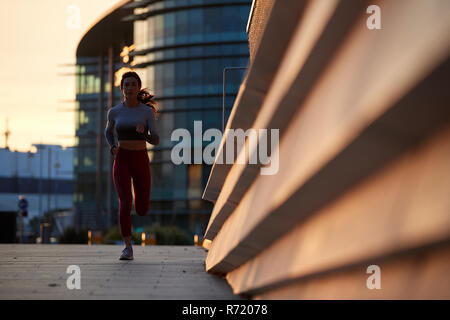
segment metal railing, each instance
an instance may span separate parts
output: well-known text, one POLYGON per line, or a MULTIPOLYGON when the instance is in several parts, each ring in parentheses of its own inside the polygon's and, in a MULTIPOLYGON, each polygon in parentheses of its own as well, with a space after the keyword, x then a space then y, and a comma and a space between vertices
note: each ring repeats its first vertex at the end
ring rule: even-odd
POLYGON ((249 68, 247 67, 225 67, 223 70, 223 83, 222 102, 222 113, 223 111, 222 118, 222 133, 224 133, 225 121, 225 108, 226 90, 226 71, 230 70, 247 69, 249 68))

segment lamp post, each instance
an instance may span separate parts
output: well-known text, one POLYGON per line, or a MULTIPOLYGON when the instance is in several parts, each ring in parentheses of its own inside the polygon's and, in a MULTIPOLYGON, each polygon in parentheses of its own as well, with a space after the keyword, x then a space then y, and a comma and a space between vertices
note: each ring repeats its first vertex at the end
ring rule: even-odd
POLYGON ((42 150, 44 150, 45 149, 43 145, 41 144, 36 144, 35 146, 37 147, 39 154, 40 169, 39 182, 39 219, 41 219, 43 215, 42 212, 42 180, 43 176, 42 169, 42 158, 43 154, 42 150))

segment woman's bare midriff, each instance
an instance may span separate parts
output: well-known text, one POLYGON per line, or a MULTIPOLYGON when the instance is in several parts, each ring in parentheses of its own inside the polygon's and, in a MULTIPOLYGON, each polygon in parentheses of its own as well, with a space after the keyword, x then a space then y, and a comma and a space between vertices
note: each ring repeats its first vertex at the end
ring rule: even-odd
POLYGON ((146 149, 146 141, 142 140, 122 140, 118 142, 118 145, 120 148, 132 150, 137 150, 146 149))

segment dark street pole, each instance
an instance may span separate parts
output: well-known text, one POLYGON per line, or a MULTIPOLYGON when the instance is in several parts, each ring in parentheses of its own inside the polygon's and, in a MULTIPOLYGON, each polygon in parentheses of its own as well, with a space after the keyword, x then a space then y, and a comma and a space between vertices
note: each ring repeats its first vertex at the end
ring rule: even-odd
POLYGON ((51 187, 51 147, 49 147, 48 150, 48 173, 47 178, 48 176, 47 187, 47 193, 48 191, 47 198, 47 212, 51 211, 50 210, 50 205, 51 187))
POLYGON ((100 78, 99 98, 97 112, 97 132, 96 155, 96 189, 96 229, 103 229, 103 221, 104 217, 103 212, 103 133, 104 127, 103 129, 104 97, 104 57, 103 52, 100 57, 99 63, 98 74, 100 78))
MULTIPOLYGON (((113 185, 112 176, 112 156, 108 151, 108 155, 107 168, 108 169, 107 176, 107 218, 106 227, 110 228, 112 224, 112 183, 113 185)), ((114 71, 115 66, 114 61, 114 53, 113 46, 110 46, 108 52, 108 85, 109 89, 108 100, 108 109, 112 108, 114 101, 114 71)))
POLYGON ((40 145, 39 143, 38 148, 40 164, 39 186, 39 217, 40 219, 43 217, 42 202, 42 182, 43 176, 42 163, 43 151, 44 149, 41 143, 40 145))

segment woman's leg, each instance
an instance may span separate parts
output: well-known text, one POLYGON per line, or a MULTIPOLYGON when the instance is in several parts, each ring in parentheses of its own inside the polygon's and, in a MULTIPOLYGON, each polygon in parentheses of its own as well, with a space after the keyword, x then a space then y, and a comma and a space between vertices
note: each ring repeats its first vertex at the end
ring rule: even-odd
POLYGON ((132 247, 132 242, 131 244, 132 238, 131 236, 125 236, 127 237, 123 237, 124 242, 126 247, 132 247))
POLYGON ((113 170, 113 176, 115 188, 119 198, 119 222, 121 234, 124 240, 126 246, 131 246, 131 208, 132 204, 131 181, 131 175, 128 162, 129 160, 126 153, 121 150, 116 154, 114 161, 113 170))
POLYGON ((135 165, 132 170, 133 183, 134 193, 135 198, 134 201, 134 205, 136 213, 141 216, 145 216, 149 209, 150 205, 151 178, 150 167, 148 155, 146 150, 145 150, 136 154, 135 165))

